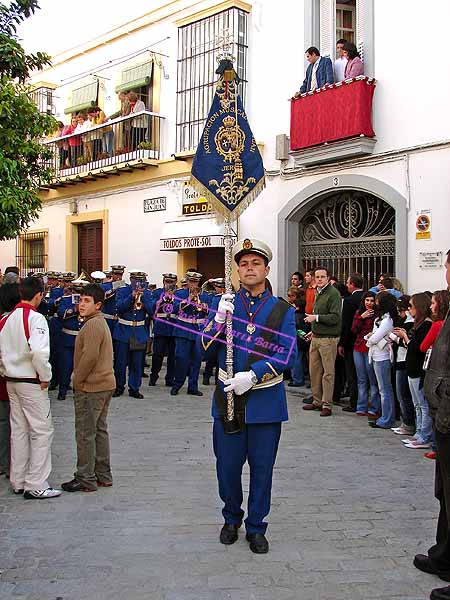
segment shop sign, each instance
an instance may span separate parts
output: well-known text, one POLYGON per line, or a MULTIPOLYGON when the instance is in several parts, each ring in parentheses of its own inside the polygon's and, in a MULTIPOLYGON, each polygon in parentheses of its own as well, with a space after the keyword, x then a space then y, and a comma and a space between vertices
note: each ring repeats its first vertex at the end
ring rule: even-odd
POLYGON ((220 235, 210 235, 208 236, 196 236, 190 237, 168 238, 160 240, 160 250, 173 250, 196 249, 201 249, 215 247, 224 247, 224 236, 220 235))
POLYGON ((416 239, 421 240, 427 239, 431 239, 431 209, 424 209, 416 211, 416 220, 415 224, 416 232, 416 239))
POLYGON ((440 269, 442 266, 442 252, 419 252, 419 268, 424 269, 440 269))
POLYGON ((144 199, 143 203, 144 209, 144 213, 162 211, 166 211, 166 197, 157 197, 159 198, 144 199))
POLYGON ((182 190, 182 211, 184 216, 190 216, 204 214, 211 212, 211 206, 204 196, 200 195, 194 188, 187 183, 184 183, 182 190))

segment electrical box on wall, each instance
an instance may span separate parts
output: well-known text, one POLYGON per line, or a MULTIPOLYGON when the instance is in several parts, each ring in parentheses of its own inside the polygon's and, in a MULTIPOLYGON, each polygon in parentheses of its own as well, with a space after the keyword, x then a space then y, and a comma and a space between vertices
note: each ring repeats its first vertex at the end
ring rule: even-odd
POLYGON ((275 155, 276 160, 289 160, 289 137, 285 134, 280 134, 276 136, 276 157, 275 155))

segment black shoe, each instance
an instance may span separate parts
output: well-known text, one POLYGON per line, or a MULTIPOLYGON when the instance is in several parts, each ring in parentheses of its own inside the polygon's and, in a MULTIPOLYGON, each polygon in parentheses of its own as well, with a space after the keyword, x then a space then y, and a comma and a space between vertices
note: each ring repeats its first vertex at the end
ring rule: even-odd
POLYGON ((170 395, 172 396, 174 396, 178 395, 179 389, 175 387, 171 387, 173 388, 170 391, 170 395))
POLYGON ((227 524, 226 522, 222 528, 220 534, 220 543, 226 545, 230 545, 236 542, 238 538, 238 530, 241 525, 227 524))
POLYGON ((246 533, 246 539, 250 544, 250 550, 257 554, 263 554, 268 553, 269 549, 269 544, 264 534, 258 533, 246 533))
POLYGON ((447 587, 440 588, 436 588, 431 591, 430 598, 432 600, 449 600, 450 598, 450 586, 445 586, 447 587))
POLYGON ((144 372, 143 374, 142 372, 142 378, 147 378, 150 376, 144 372))
POLYGON ((149 386, 156 386, 156 381, 150 378, 149 382, 149 386))
POLYGON ((357 409, 350 406, 346 406, 342 408, 342 411, 345 412, 355 413, 357 409))
POLYGON ((114 392, 113 393, 112 397, 118 397, 122 396, 124 392, 124 388, 116 388, 114 392))
POLYGON ((165 384, 166 387, 170 387, 172 388, 174 384, 173 385, 173 381, 170 382, 166 381, 165 384))
POLYGON ((62 483, 61 487, 64 491, 69 492, 88 492, 95 491, 95 489, 89 488, 88 488, 82 483, 76 479, 74 479, 68 482, 62 483))
POLYGON ((49 391, 53 391, 57 389, 58 387, 58 382, 51 381, 48 389, 49 391))
MULTIPOLYGON (((450 571, 443 571, 438 569, 434 567, 430 559, 427 555, 421 554, 417 554, 414 558, 413 563, 416 568, 426 573, 436 575, 444 581, 450 582, 450 571)), ((450 595, 445 597, 450 598, 450 595)))
POLYGON ((145 396, 138 391, 140 390, 129 390, 129 396, 138 399, 143 399, 144 397, 145 396))
POLYGON ((59 392, 57 397, 57 401, 58 400, 62 401, 65 400, 66 396, 66 394, 64 393, 59 392))
POLYGON ((303 385, 301 384, 297 384, 293 382, 289 382, 288 385, 288 387, 303 387, 303 385))
MULTIPOLYGON (((374 421, 368 421, 368 425, 372 428, 374 429, 377 428, 385 430, 389 429, 380 426, 374 421)), ((449 580, 450 582, 450 579, 449 580)))
POLYGON ((24 494, 24 489, 22 488, 13 488, 12 490, 15 495, 20 495, 24 494))
POLYGON ((199 396, 203 396, 203 393, 201 391, 197 390, 192 391, 188 390, 187 393, 189 395, 199 396))
POLYGON ((313 397, 311 396, 303 399, 303 404, 312 404, 313 402, 313 397))

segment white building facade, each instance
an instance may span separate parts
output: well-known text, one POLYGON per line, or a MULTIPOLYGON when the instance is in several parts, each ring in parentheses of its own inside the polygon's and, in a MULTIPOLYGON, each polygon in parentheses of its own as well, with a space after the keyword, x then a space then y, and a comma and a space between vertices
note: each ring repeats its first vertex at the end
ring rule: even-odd
MULTIPOLYGON (((134 126, 129 118, 114 123, 114 147, 90 160, 61 161, 61 149, 56 150, 56 183, 41 191, 43 203, 41 216, 20 239, 0 243, 0 265, 18 264, 22 270, 92 270, 116 263, 147 270, 150 282, 159 282, 163 271, 177 272, 180 278, 189 267, 211 276, 223 275, 223 231, 203 202, 187 187, 192 159, 214 93, 216 58, 227 42, 235 57, 246 111, 268 175, 264 191, 234 225, 235 236, 261 238, 275 250, 269 279, 280 295, 285 293, 290 273, 324 263, 343 280, 349 272, 360 271, 372 285, 384 271, 397 275, 409 293, 443 288, 442 262, 450 243, 448 231, 450 180, 450 101, 449 58, 445 45, 444 27, 450 18, 450 4, 442 0, 428 13, 418 1, 357 0, 207 1, 160 2, 155 10, 89 43, 54 57, 52 67, 34 77, 37 89, 58 120, 67 123, 71 115, 97 103, 108 116, 120 109, 116 92, 135 90, 146 106, 142 137, 119 149, 119 136, 134 126), (335 58, 335 43, 341 36, 356 44, 364 59, 366 79, 348 84, 348 88, 376 83, 371 119, 375 136, 360 133, 297 148, 289 147, 292 96, 300 87, 306 68, 304 50, 316 45, 324 56, 335 58), (432 30, 436 33, 428 51, 423 43, 423 31, 432 30)), ((297 100, 307 106, 306 123, 318 124, 330 117, 354 123, 346 103, 338 104, 342 85, 297 100)), ((104 137, 108 127, 98 129, 104 137)))

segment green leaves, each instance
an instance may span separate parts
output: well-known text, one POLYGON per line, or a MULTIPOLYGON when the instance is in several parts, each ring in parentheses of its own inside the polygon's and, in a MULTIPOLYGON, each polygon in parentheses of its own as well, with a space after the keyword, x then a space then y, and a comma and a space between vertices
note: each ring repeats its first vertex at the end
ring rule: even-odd
POLYGON ((53 178, 53 172, 49 167, 51 156, 50 150, 41 144, 42 139, 56 129, 56 121, 52 116, 40 113, 30 97, 30 87, 25 84, 32 70, 39 69, 50 63, 50 58, 43 52, 27 55, 17 39, 16 27, 39 8, 37 0, 14 0, 8 7, 0 2, 0 240, 10 239, 15 237, 28 227, 30 222, 37 218, 41 207, 39 192, 39 186, 48 182, 53 178))

